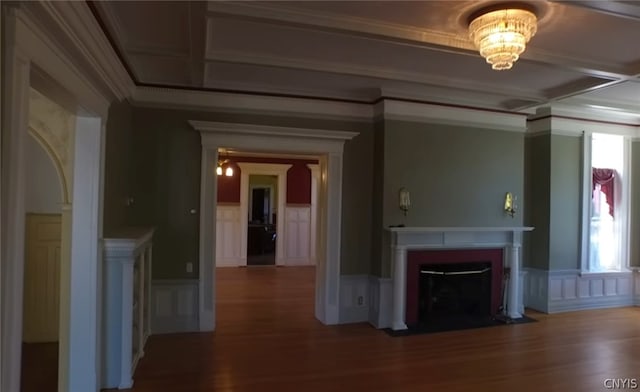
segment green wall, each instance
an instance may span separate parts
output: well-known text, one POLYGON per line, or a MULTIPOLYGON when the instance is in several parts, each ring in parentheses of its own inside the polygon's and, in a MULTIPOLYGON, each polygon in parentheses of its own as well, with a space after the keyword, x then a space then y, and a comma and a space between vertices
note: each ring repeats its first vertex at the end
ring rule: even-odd
POLYGON ((633 142, 631 151, 632 155, 631 168, 632 166, 632 176, 631 181, 632 185, 631 194, 631 228, 629 242, 631 247, 630 264, 636 267, 640 267, 640 241, 637 239, 640 238, 640 142, 633 142))
POLYGON ((345 144, 343 165, 344 169, 342 211, 342 274, 369 274, 371 250, 371 205, 373 142, 372 125, 367 123, 232 113, 214 113, 142 108, 135 108, 133 115, 134 134, 133 139, 133 192, 137 203, 133 206, 132 223, 138 225, 154 225, 157 229, 154 244, 154 279, 198 278, 199 213, 190 214, 191 208, 199 212, 201 146, 199 133, 188 124, 187 120, 200 120, 328 129, 360 132, 360 135, 345 144), (195 267, 193 273, 186 273, 186 262, 193 262, 195 267))
POLYGON ((523 266, 544 269, 548 269, 549 261, 549 254, 550 194, 551 136, 547 134, 526 138, 526 149, 525 187, 527 191, 527 201, 525 215, 525 225, 535 227, 533 231, 525 235, 525 240, 523 254, 523 266))
MULTIPOLYGON (((511 192, 518 197, 518 205, 523 201, 524 133, 400 121, 385 121, 384 140, 375 142, 384 144, 383 196, 382 205, 382 230, 390 225, 404 224, 410 226, 521 226, 523 221, 521 210, 514 218, 507 216, 503 210, 505 192, 511 192), (411 192, 411 208, 406 217, 398 207, 398 190, 404 186, 411 192)), ((380 268, 372 268, 383 276, 390 276, 390 258, 383 248, 380 268)))
POLYGON ((549 270, 564 270, 580 268, 581 187, 582 167, 582 138, 573 136, 555 135, 546 133, 527 138, 526 143, 526 162, 525 179, 528 200, 525 224, 536 228, 528 237, 525 250, 524 266, 534 268, 549 270))
POLYGON ((550 217, 549 234, 549 270, 580 269, 580 239, 581 215, 582 139, 578 137, 555 135, 551 135, 551 169, 550 178, 551 188, 549 213, 550 217))
POLYGON ((129 216, 130 210, 126 203, 127 197, 131 196, 132 140, 132 108, 127 101, 119 103, 115 103, 110 106, 106 127, 105 167, 104 180, 104 204, 103 227, 106 237, 112 231, 129 224, 129 216))

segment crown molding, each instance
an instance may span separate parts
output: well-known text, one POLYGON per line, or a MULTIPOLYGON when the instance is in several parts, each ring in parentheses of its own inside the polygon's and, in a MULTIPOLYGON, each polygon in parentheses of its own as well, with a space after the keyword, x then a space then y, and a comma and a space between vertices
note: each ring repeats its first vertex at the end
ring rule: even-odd
POLYGON ((86 75, 91 75, 94 83, 100 86, 102 90, 117 99, 122 100, 130 96, 135 86, 94 16, 86 2, 27 2, 23 5, 34 18, 34 22, 47 27, 52 21, 57 29, 47 28, 47 34, 56 41, 73 61, 81 67, 81 71, 86 75))
POLYGON ((640 125, 631 121, 621 122, 619 116, 612 115, 606 116, 585 108, 569 107, 544 107, 538 109, 534 115, 529 116, 527 131, 528 135, 535 136, 546 134, 580 137, 585 133, 604 133, 624 135, 632 138, 640 136, 640 125))
POLYGON ((360 121, 371 121, 373 114, 373 110, 370 104, 364 103, 344 102, 310 98, 298 98, 282 96, 208 91, 200 91, 164 88, 146 87, 138 87, 134 92, 132 101, 135 106, 163 108, 199 111, 221 111, 250 113, 311 118, 323 118, 337 120, 360 121))
POLYGON ((375 106, 375 113, 376 119, 410 121, 460 126, 526 133, 526 114, 461 106, 444 104, 411 102, 391 99, 381 99, 375 106))

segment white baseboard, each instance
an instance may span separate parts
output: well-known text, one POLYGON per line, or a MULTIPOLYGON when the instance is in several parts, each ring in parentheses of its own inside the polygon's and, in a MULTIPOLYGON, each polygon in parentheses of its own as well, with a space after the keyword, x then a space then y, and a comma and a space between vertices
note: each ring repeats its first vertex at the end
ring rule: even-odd
POLYGON ((369 275, 342 275, 340 278, 340 297, 339 324, 363 322, 367 322, 369 311, 369 275))
POLYGON ((304 257, 302 258, 289 258, 283 259, 283 264, 286 266, 311 266, 316 264, 308 257, 304 257))
POLYGON ((199 331, 198 308, 198 280, 190 279, 183 279, 181 280, 156 280, 152 281, 151 294, 151 334, 157 334, 199 331))
MULTIPOLYGON (((534 269, 527 269, 528 274, 525 285, 525 306, 547 313, 552 313, 579 310, 629 306, 634 304, 634 278, 631 272, 588 274, 581 274, 579 270, 550 271, 534 269)), ((637 289, 637 276, 635 285, 637 289)))
POLYGON ((382 278, 375 276, 369 276, 370 302, 368 318, 370 324, 377 328, 390 328, 392 320, 392 278, 382 278))

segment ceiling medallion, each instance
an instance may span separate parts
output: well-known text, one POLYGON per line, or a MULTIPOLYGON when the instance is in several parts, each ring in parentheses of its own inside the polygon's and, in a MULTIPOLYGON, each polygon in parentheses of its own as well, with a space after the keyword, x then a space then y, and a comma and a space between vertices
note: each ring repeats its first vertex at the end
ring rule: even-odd
POLYGON ((479 10, 469 18, 469 36, 481 54, 494 70, 507 70, 512 68, 513 64, 525 50, 527 44, 537 31, 537 18, 535 13, 522 7, 509 5, 501 9, 492 8, 479 10))

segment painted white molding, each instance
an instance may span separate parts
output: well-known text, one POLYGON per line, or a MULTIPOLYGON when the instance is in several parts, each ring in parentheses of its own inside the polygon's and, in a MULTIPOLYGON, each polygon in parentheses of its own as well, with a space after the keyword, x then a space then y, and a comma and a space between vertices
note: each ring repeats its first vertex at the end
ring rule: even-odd
POLYGON ((96 75, 97 79, 93 82, 96 86, 100 86, 100 95, 111 94, 114 99, 121 100, 130 97, 135 86, 108 39, 88 6, 85 2, 31 2, 26 8, 42 23, 47 19, 51 20, 60 30, 61 36, 49 29, 47 33, 67 53, 81 53, 82 58, 71 58, 73 64, 84 64, 78 71, 84 75, 96 75))
POLYGON ((216 267, 226 267, 237 266, 246 265, 246 247, 245 250, 245 259, 242 258, 241 221, 241 209, 240 205, 222 205, 218 204, 216 211, 216 267))
POLYGON ((368 321, 369 315, 369 275, 342 275, 340 278, 340 317, 339 322, 342 324, 364 322, 368 321))
POLYGON ((584 133, 599 133, 616 134, 631 137, 640 137, 640 126, 635 124, 630 121, 614 116, 607 117, 602 114, 597 116, 598 112, 584 110, 577 112, 570 112, 559 110, 555 110, 550 107, 544 107, 538 109, 534 115, 529 116, 527 123, 527 136, 533 136, 544 134, 548 134, 581 137, 584 133))
POLYGON ((317 258, 317 245, 318 222, 317 218, 318 208, 318 183, 320 180, 320 169, 318 164, 307 164, 307 166, 311 171, 311 218, 310 225, 311 229, 310 236, 309 252, 310 258, 309 263, 315 266, 317 258))
POLYGON ((320 156, 321 177, 319 205, 319 231, 318 254, 322 256, 318 260, 316 268, 316 317, 325 324, 337 324, 339 320, 339 304, 342 184, 342 165, 343 145, 345 141, 355 137, 358 133, 308 129, 211 122, 190 121, 191 125, 200 132, 202 145, 200 219, 200 239, 199 324, 201 332, 215 329, 215 270, 216 232, 215 211, 217 206, 215 169, 217 161, 217 152, 220 147, 231 148, 261 152, 278 151, 285 153, 312 154, 320 156))
MULTIPOLYGON (((406 304, 406 267, 408 251, 422 249, 455 249, 500 248, 504 249, 505 268, 509 267, 511 276, 520 276, 522 232, 533 231, 533 227, 402 227, 400 228, 387 228, 390 238, 392 261, 393 300, 392 307, 393 318, 391 328, 395 330, 408 329, 405 322, 406 304)), ((510 279, 508 288, 507 313, 510 318, 522 318, 520 311, 523 307, 519 302, 521 298, 520 279, 510 279)))
POLYGON ((376 328, 380 329, 385 328, 390 328, 392 324, 392 320, 393 316, 391 310, 392 310, 393 296, 393 282, 391 278, 382 278, 375 276, 369 276, 369 301, 369 323, 376 328))
POLYGON ((580 270, 570 270, 550 271, 527 268, 525 299, 526 306, 536 310, 548 313, 554 313, 579 310, 629 306, 634 305, 634 277, 632 272, 580 274, 580 270))
POLYGON ((526 113, 504 112, 460 107, 453 105, 418 103, 401 101, 390 99, 383 99, 375 105, 375 114, 376 118, 382 117, 386 120, 401 120, 473 127, 478 128, 526 133, 526 113))
POLYGON ((640 306, 640 270, 636 269, 634 272, 634 288, 635 304, 636 306, 640 306))
POLYGON ((23 294, 25 212, 25 177, 26 165, 24 153, 24 145, 28 127, 30 61, 18 43, 17 25, 20 23, 16 16, 16 9, 2 5, 4 13, 4 37, 5 41, 3 59, 5 66, 3 78, 3 93, 2 171, 2 225, 2 263, 0 267, 2 271, 2 314, 0 319, 2 336, 2 383, 0 391, 20 391, 23 294))
POLYGON ((103 324, 103 360, 101 364, 101 388, 132 388, 134 374, 138 362, 144 355, 144 347, 150 332, 150 304, 152 261, 152 240, 154 229, 134 228, 127 228, 111 234, 104 241, 104 258, 105 262, 103 324))
POLYGON ((331 101, 308 98, 300 98, 233 93, 204 91, 189 91, 181 89, 158 88, 152 87, 139 87, 134 91, 132 100, 136 106, 206 111, 247 112, 251 113, 314 118, 343 119, 370 122, 373 112, 371 105, 364 103, 342 102, 331 101))
POLYGON ((151 295, 151 330, 153 335, 160 334, 186 332, 193 332, 199 330, 198 316, 198 280, 194 279, 183 279, 181 280, 156 280, 152 281, 151 295))
POLYGON ((286 206, 284 215, 285 220, 284 224, 285 228, 284 242, 285 242, 283 259, 283 264, 288 266, 297 265, 311 265, 311 252, 310 248, 311 236, 311 207, 298 207, 286 206))
POLYGON ((279 234, 285 232, 285 224, 284 220, 286 196, 287 192, 287 172, 292 165, 290 164, 274 164, 256 163, 238 162, 241 172, 240 209, 240 220, 241 252, 240 256, 242 265, 247 265, 248 212, 249 186, 249 175, 273 175, 277 176, 277 184, 278 190, 276 232, 276 244, 275 259, 276 265, 284 265, 284 260, 285 236, 279 234))

